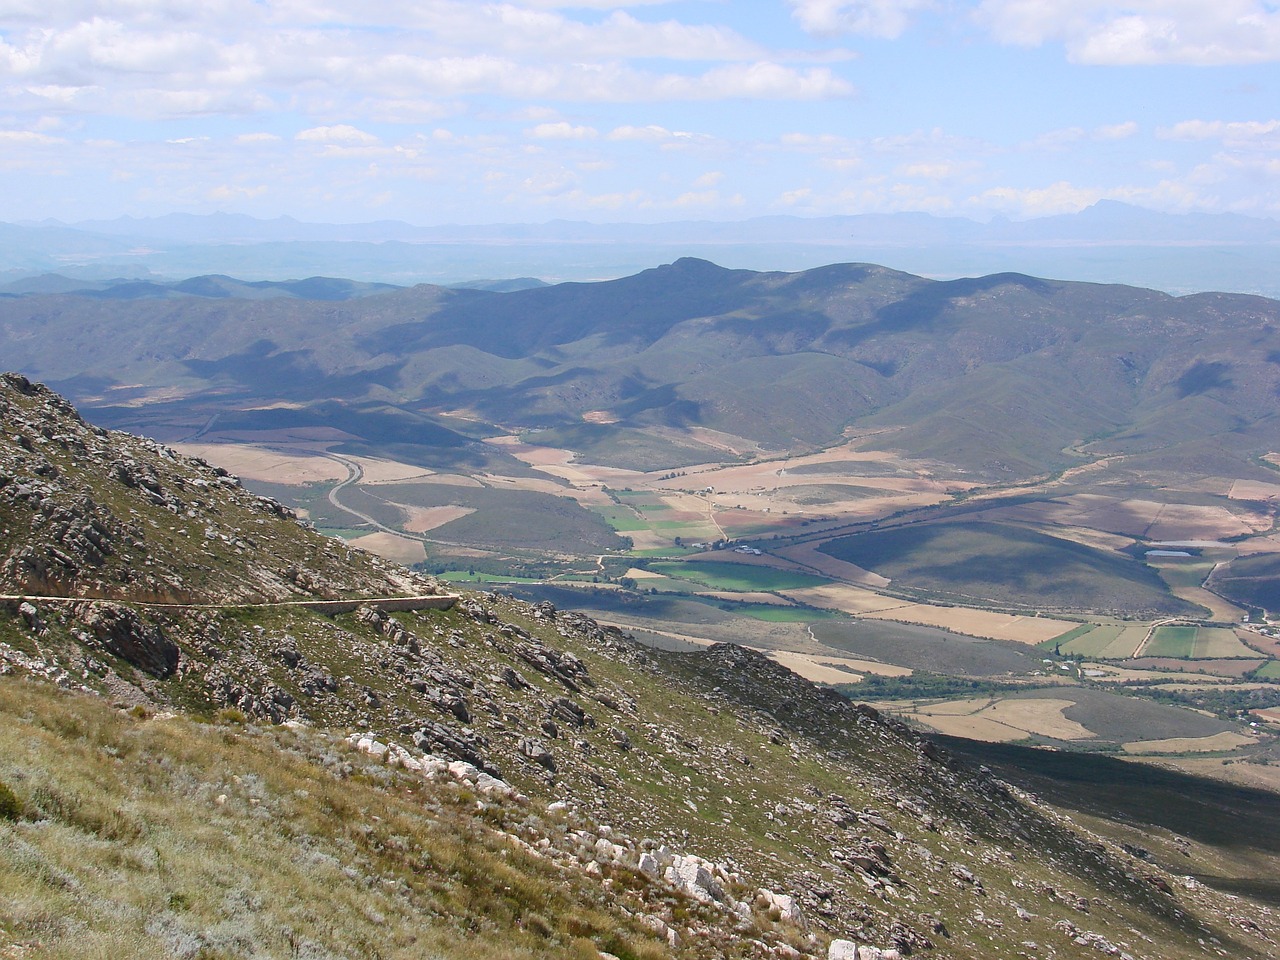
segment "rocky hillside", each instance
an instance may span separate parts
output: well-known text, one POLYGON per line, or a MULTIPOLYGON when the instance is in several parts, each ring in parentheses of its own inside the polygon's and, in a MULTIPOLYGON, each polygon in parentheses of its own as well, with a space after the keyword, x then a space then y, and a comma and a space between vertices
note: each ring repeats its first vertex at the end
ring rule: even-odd
POLYGON ((427 582, 364 553, 354 553, 332 540, 300 529, 292 513, 273 501, 248 493, 225 470, 185 457, 156 442, 88 425, 64 399, 19 375, 0 375, 0 412, 4 433, 0 454, 0 574, 7 592, 181 603, 276 602, 292 599, 417 594, 433 589, 427 582))
POLYGON ((382 596, 430 587, 322 540, 207 467, 140 440, 93 430, 43 387, 3 378, 3 573, 0 646, 0 957, 81 956, 88 934, 102 956, 184 956, 705 957, 1263 957, 1273 955, 1280 924, 1269 909, 1187 879, 1214 854, 1191 843, 1134 845, 1100 821, 1086 829, 983 768, 969 768, 895 722, 802 680, 763 656, 726 644, 696 655, 655 652, 581 615, 493 594, 462 596, 447 609, 389 610, 382 596), (361 597, 357 609, 333 614, 271 599, 309 595, 361 597))

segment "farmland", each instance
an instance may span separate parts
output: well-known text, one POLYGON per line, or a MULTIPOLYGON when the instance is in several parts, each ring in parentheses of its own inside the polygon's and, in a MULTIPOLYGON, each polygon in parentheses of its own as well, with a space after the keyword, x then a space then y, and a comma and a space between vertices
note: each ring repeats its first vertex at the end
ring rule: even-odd
POLYGON ((605 467, 570 451, 531 444, 528 437, 491 437, 486 443, 515 466, 484 473, 449 472, 363 457, 361 479, 339 491, 340 502, 384 525, 373 530, 331 502, 338 464, 315 437, 289 451, 250 450, 240 462, 246 473, 281 473, 287 483, 252 480, 264 492, 303 507, 319 524, 392 557, 450 570, 449 578, 485 583, 583 610, 661 644, 696 646, 727 640, 756 646, 819 682, 837 684, 855 697, 860 678, 895 670, 911 690, 913 672, 1012 687, 981 703, 962 694, 897 701, 892 709, 927 728, 1002 741, 1021 740, 1136 752, 1248 751, 1252 739, 1229 728, 1185 729, 1175 700, 1149 704, 1157 713, 1132 714, 1135 698, 1120 692, 1173 690, 1175 686, 1280 682, 1280 645, 1254 632, 1247 647, 1226 624, 1240 620, 1241 606, 1207 589, 1257 590, 1277 554, 1256 505, 1229 499, 1228 490, 1252 491, 1224 481, 1194 492, 1116 485, 1113 496, 1079 491, 1069 471, 1058 485, 985 491, 922 462, 861 448, 859 438, 811 454, 772 456, 728 434, 699 435, 725 449, 726 460, 642 469, 638 460, 671 446, 639 447, 605 467), (1151 535, 1170 537, 1171 545, 1152 552, 1151 535), (1221 538, 1244 536, 1255 551, 1221 538))

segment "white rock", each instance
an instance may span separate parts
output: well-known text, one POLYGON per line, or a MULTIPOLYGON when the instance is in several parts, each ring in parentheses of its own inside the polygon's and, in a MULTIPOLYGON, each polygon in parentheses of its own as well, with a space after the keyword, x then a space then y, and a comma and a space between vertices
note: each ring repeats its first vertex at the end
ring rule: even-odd
POLYGON ((758 891, 758 896, 766 902, 766 909, 776 909, 780 915, 780 919, 798 925, 803 925, 805 921, 802 910, 793 897, 783 894, 777 894, 767 889, 763 888, 758 891))
POLYGON ((638 868, 641 872, 653 877, 659 876, 660 872, 660 866, 656 857, 651 852, 645 852, 640 855, 638 862, 638 868))
POLYGON ((476 778, 475 785, 480 792, 487 795, 494 795, 510 796, 515 792, 508 783, 481 771, 476 778))
POLYGON ((725 898, 725 892, 712 874, 712 865, 706 861, 694 856, 674 856, 664 875, 667 882, 680 891, 702 902, 722 902, 725 898))
POLYGON ((440 758, 428 756, 423 758, 421 772, 424 778, 429 779, 439 779, 449 774, 449 764, 440 758))
POLYGON ((859 960, 858 949, 857 944, 851 941, 840 939, 832 940, 828 949, 828 960, 859 960))
POLYGON ((448 770, 451 776, 458 780, 462 780, 471 783, 475 783, 480 773, 477 767, 468 762, 456 760, 448 764, 448 770))

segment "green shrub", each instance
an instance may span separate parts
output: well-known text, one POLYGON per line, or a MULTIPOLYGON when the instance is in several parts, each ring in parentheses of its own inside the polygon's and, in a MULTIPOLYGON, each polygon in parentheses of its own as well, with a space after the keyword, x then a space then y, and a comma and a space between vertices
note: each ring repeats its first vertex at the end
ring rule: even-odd
POLYGON ((22 813, 22 805, 19 799, 8 785, 0 780, 0 820, 16 821, 22 813))

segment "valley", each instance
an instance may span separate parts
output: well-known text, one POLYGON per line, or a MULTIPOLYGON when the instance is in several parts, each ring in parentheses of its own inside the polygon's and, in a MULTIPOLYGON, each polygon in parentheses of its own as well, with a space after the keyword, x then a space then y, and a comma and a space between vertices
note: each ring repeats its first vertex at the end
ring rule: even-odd
POLYGON ((869 264, 838 264, 792 274, 729 270, 688 258, 620 280, 510 290, 363 289, 331 280, 263 300, 219 278, 166 288, 15 296, 0 305, 0 347, 68 393, 101 423, 140 431, 215 463, 299 512, 323 532, 454 583, 499 584, 531 600, 550 599, 670 646, 740 641, 929 730, 1067 748, 1241 760, 1266 753, 1280 692, 1280 664, 1268 612, 1280 608, 1276 501, 1280 488, 1274 402, 1280 384, 1280 303, 1217 293, 1175 297, 1149 290, 1001 275, 939 283, 869 264), (40 352, 25 331, 34 323, 46 336, 102 344, 96 352, 40 352), (988 702, 942 688, 934 676, 1015 688, 988 702), (911 672, 911 677, 873 698, 867 678, 911 672))
POLYGON ((1242 622, 1247 610, 1203 586, 1211 573, 1242 557, 1269 555, 1275 548, 1269 505, 1280 485, 1200 480, 1193 490, 1095 488, 1082 486, 1080 467, 1063 477, 992 487, 961 480, 935 464, 909 460, 858 438, 805 455, 765 455, 742 438, 718 437, 731 459, 662 471, 640 471, 583 462, 568 450, 538 446, 508 435, 490 441, 528 466, 535 476, 446 474, 375 459, 362 460, 364 504, 382 505, 377 534, 336 526, 334 476, 315 476, 339 460, 305 444, 252 447, 234 440, 188 447, 306 510, 326 529, 397 560, 422 563, 452 581, 502 584, 521 595, 579 608, 661 645, 694 649, 724 641, 746 643, 805 676, 942 734, 1166 757, 1246 759, 1270 742, 1266 709, 1280 699, 1280 670, 1265 623, 1242 622), (567 531, 550 550, 490 539, 451 523, 464 515, 499 524, 493 505, 511 490, 569 497, 628 543, 578 545, 567 531), (955 676, 1012 688, 983 698, 931 695, 928 680, 876 690, 864 678, 955 676), (1229 706, 1223 718, 1193 718, 1184 709, 1199 701, 1229 706), (496 499, 483 507, 477 489, 496 499))

